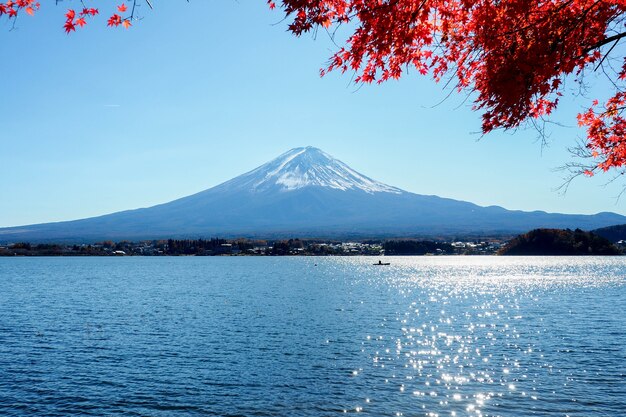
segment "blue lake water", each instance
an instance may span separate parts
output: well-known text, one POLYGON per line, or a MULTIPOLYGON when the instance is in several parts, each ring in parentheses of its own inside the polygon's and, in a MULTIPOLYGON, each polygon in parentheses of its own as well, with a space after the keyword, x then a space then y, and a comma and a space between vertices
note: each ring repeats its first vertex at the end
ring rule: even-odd
POLYGON ((164 258, 0 258, 0 416, 122 415, 127 416, 327 416, 349 413, 377 416, 626 416, 626 258, 386 257, 392 266, 380 267, 371 265, 377 258, 168 257, 164 258))

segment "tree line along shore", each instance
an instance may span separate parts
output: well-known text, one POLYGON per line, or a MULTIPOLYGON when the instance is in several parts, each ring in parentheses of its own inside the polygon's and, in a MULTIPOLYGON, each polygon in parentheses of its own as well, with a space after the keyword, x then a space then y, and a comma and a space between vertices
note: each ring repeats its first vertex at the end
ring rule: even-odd
POLYGON ((348 256, 367 255, 372 256, 395 255, 618 255, 624 254, 624 246, 615 244, 604 238, 593 233, 580 230, 536 229, 511 239, 471 240, 419 240, 411 239, 350 241, 303 239, 264 240, 244 239, 177 239, 115 242, 109 241, 87 244, 34 243, 22 242, 0 245, 0 256, 348 256))
POLYGON ((141 241, 137 242, 127 241, 114 242, 108 241, 86 244, 28 243, 22 242, 0 246, 0 256, 345 256, 368 255, 372 256, 393 255, 431 255, 474 254, 494 254, 502 244, 497 242, 465 241, 449 242, 425 240, 391 240, 385 241, 377 240, 355 241, 295 239, 273 240, 229 239, 213 238, 211 239, 174 239, 141 241))

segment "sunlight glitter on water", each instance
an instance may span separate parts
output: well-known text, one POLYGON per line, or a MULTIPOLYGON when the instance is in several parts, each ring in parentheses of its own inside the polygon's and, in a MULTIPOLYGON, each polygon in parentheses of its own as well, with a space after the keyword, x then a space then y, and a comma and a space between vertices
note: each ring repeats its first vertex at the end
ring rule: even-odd
MULTIPOLYGON (((559 334, 545 335, 548 330, 539 316, 525 317, 528 304, 535 306, 544 298, 557 296, 560 290, 576 288, 581 289, 624 285, 624 258, 577 258, 465 258, 393 258, 393 268, 368 275, 374 285, 396 288, 406 301, 406 311, 396 310, 395 319, 401 332, 391 337, 384 335, 366 339, 372 367, 371 373, 398 385, 401 393, 407 391, 419 398, 426 415, 438 415, 446 411, 450 415, 509 415, 506 405, 527 403, 519 398, 527 397, 536 402, 540 400, 538 393, 546 391, 543 385, 555 384, 553 375, 558 374, 559 383, 566 386, 562 379, 563 370, 557 369, 544 357, 542 343, 537 343, 544 337, 559 339, 559 334)), ((380 327, 390 327, 388 318, 380 327)), ((551 349, 559 348, 550 344, 551 349)))
POLYGON ((372 258, 229 258, 3 259, 0 268, 0 416, 63 416, 68 414, 178 416, 198 415, 323 416, 350 413, 375 416, 543 416, 600 417, 621 415, 626 406, 626 329, 622 323, 626 305, 626 258, 387 257, 390 267, 372 266, 372 258))

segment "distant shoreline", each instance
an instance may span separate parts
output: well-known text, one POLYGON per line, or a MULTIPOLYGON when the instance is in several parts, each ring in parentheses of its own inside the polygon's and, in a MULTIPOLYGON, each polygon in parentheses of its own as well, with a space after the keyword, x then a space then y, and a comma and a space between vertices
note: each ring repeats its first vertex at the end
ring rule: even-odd
POLYGON ((369 256, 378 257, 387 255, 414 256, 475 255, 494 255, 505 243, 501 241, 455 241, 451 242, 428 240, 377 240, 353 241, 292 239, 284 240, 256 240, 240 239, 230 240, 213 238, 211 239, 191 239, 177 240, 173 239, 133 242, 127 241, 117 242, 107 241, 91 244, 27 243, 23 242, 0 246, 0 256, 213 256, 369 256))
POLYGON ((224 239, 220 238, 200 239, 169 239, 134 241, 104 241, 90 244, 54 243, 38 243, 22 242, 0 245, 0 257, 27 257, 142 256, 299 256, 451 256, 456 255, 479 256, 493 255, 514 256, 614 256, 624 254, 624 246, 620 240, 617 245, 598 235, 578 229, 536 229, 511 239, 495 238, 481 240, 468 238, 457 240, 375 239, 352 241, 295 238, 270 240, 258 239, 224 239))

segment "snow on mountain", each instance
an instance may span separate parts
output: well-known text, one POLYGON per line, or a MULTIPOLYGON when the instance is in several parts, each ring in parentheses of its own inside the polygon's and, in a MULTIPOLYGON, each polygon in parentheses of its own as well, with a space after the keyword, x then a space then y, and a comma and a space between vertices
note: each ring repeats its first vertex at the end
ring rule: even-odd
POLYGON ((359 190, 370 194, 384 192, 384 193, 403 194, 403 190, 374 180, 355 171, 342 162, 317 148, 309 146, 291 149, 273 160, 247 173, 233 179, 219 186, 225 190, 242 190, 255 192, 276 191, 291 191, 309 187, 324 187, 343 191, 352 190, 359 190))

